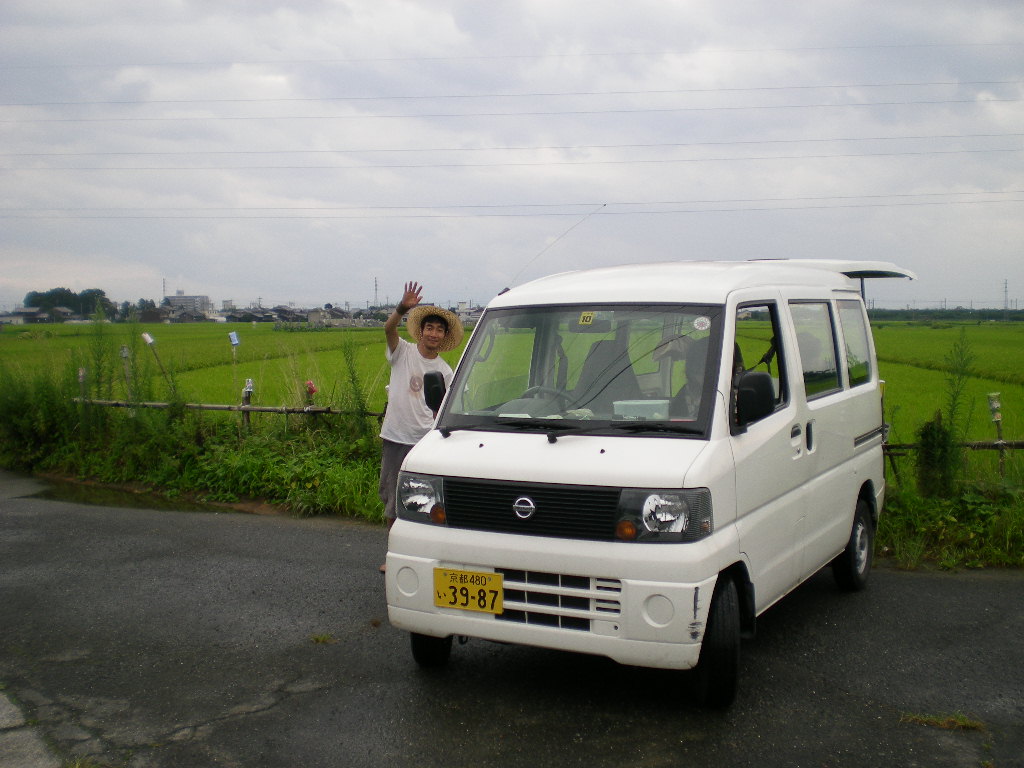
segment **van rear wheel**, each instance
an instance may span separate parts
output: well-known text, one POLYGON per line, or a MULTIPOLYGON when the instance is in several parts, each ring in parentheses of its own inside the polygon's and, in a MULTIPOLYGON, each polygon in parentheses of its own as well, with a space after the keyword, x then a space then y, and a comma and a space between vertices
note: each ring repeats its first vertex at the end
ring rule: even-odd
POLYGON ((866 587, 873 560, 874 534, 875 533, 868 503, 862 498, 858 500, 850 538, 844 551, 832 561, 833 574, 839 586, 846 591, 860 591, 866 587))
POLYGON ((738 595, 735 582, 730 576, 721 576, 715 587, 699 658, 695 672, 697 701, 700 705, 713 708, 725 708, 732 704, 737 693, 741 636, 741 627, 738 595))
POLYGON ((410 636, 411 650, 414 659, 419 666, 425 668, 436 668, 445 666, 449 660, 452 644, 452 636, 441 638, 411 632, 410 636))

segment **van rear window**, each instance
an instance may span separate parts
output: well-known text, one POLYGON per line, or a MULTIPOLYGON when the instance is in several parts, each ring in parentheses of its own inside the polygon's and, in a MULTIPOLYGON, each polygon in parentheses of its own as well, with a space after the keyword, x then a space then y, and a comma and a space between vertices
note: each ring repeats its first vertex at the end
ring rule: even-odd
POLYGON ((808 302, 792 302, 790 306, 797 338, 798 349, 807 398, 811 399, 842 389, 836 358, 836 341, 830 304, 826 302, 808 302))
POLYGON ((842 300, 837 302, 840 322, 844 343, 845 358, 851 387, 868 383, 872 376, 868 331, 862 306, 858 301, 842 300))

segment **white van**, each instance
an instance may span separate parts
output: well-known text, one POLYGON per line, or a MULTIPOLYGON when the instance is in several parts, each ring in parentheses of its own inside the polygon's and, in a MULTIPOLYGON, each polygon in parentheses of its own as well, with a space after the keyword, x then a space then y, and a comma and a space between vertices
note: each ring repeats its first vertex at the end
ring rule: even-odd
POLYGON ((678 262, 605 268, 554 275, 504 292, 490 303, 473 333, 432 430, 409 454, 399 480, 399 518, 390 533, 385 584, 390 622, 411 633, 412 656, 423 666, 446 664, 454 635, 602 655, 628 665, 697 670, 695 688, 701 702, 724 707, 734 699, 741 638, 752 637, 757 616, 829 562, 841 588, 862 589, 870 571, 874 532, 884 495, 882 402, 873 344, 861 292, 863 277, 915 277, 891 263, 813 260, 678 262))

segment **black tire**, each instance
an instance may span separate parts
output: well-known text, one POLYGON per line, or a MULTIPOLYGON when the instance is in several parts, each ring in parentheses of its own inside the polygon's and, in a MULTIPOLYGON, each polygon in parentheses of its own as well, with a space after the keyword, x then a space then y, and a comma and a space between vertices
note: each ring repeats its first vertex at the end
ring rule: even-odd
POLYGON ((737 694, 741 637, 741 627, 738 594, 734 580, 728 576, 720 576, 714 591, 698 663, 695 669, 695 693, 698 704, 711 708, 726 708, 732 704, 737 694))
POLYGON ((446 665, 450 656, 452 644, 452 636, 440 638, 411 632, 410 636, 412 656, 419 666, 425 668, 438 668, 446 665))
POLYGON ((866 587, 873 560, 874 537, 875 531, 868 503, 863 499, 858 499, 850 538, 844 551, 832 561, 833 576, 841 589, 848 591, 860 591, 866 587))

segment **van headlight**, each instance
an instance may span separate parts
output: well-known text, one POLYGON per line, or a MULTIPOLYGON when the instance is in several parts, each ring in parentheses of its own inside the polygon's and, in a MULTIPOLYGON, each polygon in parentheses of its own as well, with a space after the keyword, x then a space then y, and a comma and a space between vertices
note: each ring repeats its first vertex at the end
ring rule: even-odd
POLYGON ((620 496, 616 538, 626 541, 659 542, 691 542, 705 538, 713 532, 713 517, 710 491, 705 488, 695 489, 625 489, 620 496))
POLYGON ((446 514, 443 501, 443 481, 441 477, 408 472, 399 472, 397 507, 398 517, 404 520, 442 525, 446 524, 446 514))

